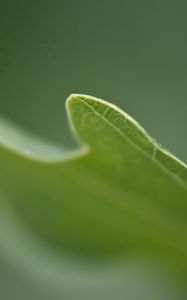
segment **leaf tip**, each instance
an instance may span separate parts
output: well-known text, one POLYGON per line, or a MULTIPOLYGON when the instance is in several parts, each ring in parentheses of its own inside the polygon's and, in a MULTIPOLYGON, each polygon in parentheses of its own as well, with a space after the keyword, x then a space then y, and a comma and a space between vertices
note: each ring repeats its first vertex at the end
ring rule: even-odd
POLYGON ((66 101, 66 107, 69 109, 72 103, 76 102, 78 100, 82 97, 84 97, 84 95, 75 93, 73 93, 69 95, 66 101))

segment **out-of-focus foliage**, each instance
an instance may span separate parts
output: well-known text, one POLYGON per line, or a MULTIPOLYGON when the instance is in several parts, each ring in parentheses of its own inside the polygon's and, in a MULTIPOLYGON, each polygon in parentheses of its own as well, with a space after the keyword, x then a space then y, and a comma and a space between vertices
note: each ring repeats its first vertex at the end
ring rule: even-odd
MULTIPOLYGON (((133 119, 116 107, 104 101, 89 96, 73 95, 67 100, 67 108, 71 126, 78 141, 76 148, 64 151, 30 138, 3 120, 0 124, 0 159, 1 163, 0 178, 1 209, 0 240, 1 257, 26 277, 28 281, 34 282, 36 287, 26 292, 33 297, 37 285, 46 293, 55 291, 60 299, 125 299, 151 299, 178 299, 182 284, 177 288, 177 281, 186 282, 187 234, 186 216, 187 202, 187 169, 185 165, 160 147, 133 119), (167 284, 170 280, 172 284, 172 289, 167 284), (164 279, 165 285, 160 285, 164 279)), ((4 298, 11 299, 4 293, 4 298)), ((20 297, 20 289, 16 295, 20 297)))

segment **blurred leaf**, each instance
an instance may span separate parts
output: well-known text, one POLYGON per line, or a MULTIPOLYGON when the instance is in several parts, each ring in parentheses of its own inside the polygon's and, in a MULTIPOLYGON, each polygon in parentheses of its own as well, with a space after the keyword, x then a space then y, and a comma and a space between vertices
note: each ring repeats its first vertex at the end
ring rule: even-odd
MULTIPOLYGON (((0 235, 1 251, 7 259, 17 264, 27 275, 31 275, 49 288, 55 287, 63 292, 65 297, 72 299, 84 298, 121 299, 128 297, 126 281, 128 276, 124 273, 126 262, 133 257, 165 265, 176 274, 185 274, 187 265, 187 237, 186 233, 187 189, 187 170, 186 165, 164 150, 128 115, 115 106, 99 99, 82 95, 71 95, 67 102, 67 109, 71 126, 77 139, 77 149, 63 150, 37 140, 23 133, 3 120, 0 125, 0 158, 1 162, 0 179, 1 210, 0 235)), ((139 293, 128 298, 133 299, 151 297, 139 293)))

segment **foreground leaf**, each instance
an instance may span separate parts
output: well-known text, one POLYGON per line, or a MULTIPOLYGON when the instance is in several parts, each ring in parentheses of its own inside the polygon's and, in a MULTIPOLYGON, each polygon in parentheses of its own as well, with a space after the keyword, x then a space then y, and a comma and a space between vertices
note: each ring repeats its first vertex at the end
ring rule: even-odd
MULTIPOLYGON (((1 221, 0 237, 2 248, 11 259, 19 264, 26 266, 28 273, 38 273, 44 282, 53 282, 64 291, 71 294, 70 290, 73 285, 81 299, 83 291, 87 290, 86 298, 101 288, 109 300, 109 287, 113 285, 123 287, 125 278, 123 273, 125 262, 129 257, 136 257, 153 262, 158 261, 167 265, 174 273, 185 274, 187 269, 187 170, 186 165, 161 148, 133 119, 116 107, 104 101, 89 96, 79 95, 71 95, 66 103, 71 126, 78 142, 77 149, 63 151, 36 141, 25 136, 4 122, 1 123, 0 149, 1 171, 0 169, 1 221), (117 258, 120 262, 121 267, 112 264, 117 258), (102 265, 103 261, 111 266, 110 270, 102 265), (93 271, 93 261, 97 264, 93 271)), ((119 295, 124 296, 124 290, 119 289, 119 295)))

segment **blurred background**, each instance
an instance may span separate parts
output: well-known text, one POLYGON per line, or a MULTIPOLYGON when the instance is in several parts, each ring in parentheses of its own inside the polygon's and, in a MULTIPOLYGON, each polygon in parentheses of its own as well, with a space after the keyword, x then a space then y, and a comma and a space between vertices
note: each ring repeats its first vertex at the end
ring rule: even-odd
MULTIPOLYGON (((1 0, 0 7, 0 114, 22 126, 34 134, 42 137, 57 144, 70 146, 74 143, 68 127, 64 104, 67 97, 70 93, 81 93, 93 95, 115 103, 140 122, 152 136, 158 140, 162 145, 186 162, 187 158, 186 128, 187 102, 187 20, 186 16, 187 2, 183 0, 176 1, 162 0, 153 1, 147 0, 83 0, 79 1, 65 0, 38 0, 26 1, 1 0)), ((0 286, 1 295, 6 295, 6 299, 16 299, 32 293, 33 297, 40 294, 35 286, 34 291, 30 283, 23 284, 23 278, 1 261, 0 286)), ((48 294, 49 299, 55 298, 48 294)), ((44 294, 42 299, 47 299, 44 294)))
POLYGON ((186 141, 187 87, 186 83, 187 73, 187 34, 186 1, 181 0, 177 1, 161 0, 156 1, 144 0, 117 0, 71 1, 59 0, 47 1, 39 0, 25 1, 1 0, 0 9, 0 113, 22 125, 35 134, 57 143, 71 145, 72 139, 68 129, 64 106, 65 99, 71 93, 81 93, 90 94, 113 102, 137 119, 148 131, 154 137, 163 145, 186 162, 187 158, 187 146, 186 141))

